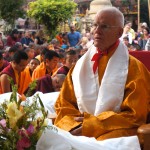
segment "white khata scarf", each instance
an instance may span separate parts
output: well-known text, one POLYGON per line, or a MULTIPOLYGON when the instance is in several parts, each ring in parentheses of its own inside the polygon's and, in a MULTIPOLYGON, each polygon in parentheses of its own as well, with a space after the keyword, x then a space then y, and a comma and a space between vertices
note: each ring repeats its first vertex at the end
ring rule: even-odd
POLYGON ((77 101, 78 107, 81 113, 86 112, 90 114, 92 114, 96 116, 105 111, 111 111, 118 112, 120 111, 120 107, 123 100, 125 84, 126 82, 128 71, 129 55, 127 47, 120 41, 118 48, 116 50, 112 56, 109 60, 103 77, 101 82, 101 86, 99 86, 98 74, 98 70, 94 75, 93 70, 93 62, 91 60, 93 56, 96 52, 96 47, 93 45, 78 61, 73 71, 72 78, 74 87, 75 95, 77 99, 77 101))

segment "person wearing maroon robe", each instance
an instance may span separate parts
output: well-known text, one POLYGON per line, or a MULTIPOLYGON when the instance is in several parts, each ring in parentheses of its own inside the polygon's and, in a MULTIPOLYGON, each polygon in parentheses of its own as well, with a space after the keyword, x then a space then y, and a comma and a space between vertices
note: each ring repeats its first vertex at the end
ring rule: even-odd
POLYGON ((12 90, 11 86, 12 86, 8 78, 8 77, 12 78, 13 82, 18 86, 18 92, 19 94, 23 94, 24 91, 22 90, 24 86, 25 80, 25 79, 22 73, 27 65, 28 63, 28 57, 26 53, 22 51, 19 51, 15 52, 15 53, 12 58, 12 62, 4 69, 3 70, 0 74, 0 92, 1 94, 9 92, 13 91, 12 90))
POLYGON ((76 61, 77 63, 78 57, 78 56, 75 50, 69 50, 71 51, 67 51, 65 54, 65 64, 58 69, 56 73, 57 74, 62 74, 67 75, 70 69, 74 64, 75 66, 76 61))
POLYGON ((38 91, 44 93, 48 93, 53 92, 60 91, 60 89, 62 86, 64 80, 66 76, 62 74, 56 74, 56 75, 52 77, 48 74, 46 74, 46 75, 36 80, 36 84, 37 84, 35 88, 36 89, 34 89, 30 91, 29 86, 28 88, 25 92, 25 94, 28 94, 28 96, 32 96, 34 94, 38 91))
POLYGON ((5 60, 4 59, 2 53, 0 53, 0 72, 9 65, 9 62, 5 60))

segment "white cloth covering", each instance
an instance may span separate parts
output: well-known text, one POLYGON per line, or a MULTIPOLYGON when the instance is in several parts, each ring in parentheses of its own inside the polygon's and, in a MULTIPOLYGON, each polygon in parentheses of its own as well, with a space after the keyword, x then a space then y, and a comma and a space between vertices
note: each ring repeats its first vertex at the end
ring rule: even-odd
POLYGON ((83 136, 74 136, 72 135, 68 132, 58 128, 57 127, 58 131, 57 133, 55 130, 48 129, 44 132, 43 133, 37 144, 36 150, 140 150, 140 147, 139 142, 137 136, 124 137, 118 138, 114 138, 102 141, 98 141, 94 138, 90 138, 83 136))
POLYGON ((100 114, 101 112, 106 111, 112 111, 119 112, 120 110, 120 106, 122 102, 124 94, 124 90, 128 72, 128 68, 129 56, 128 50, 124 44, 120 41, 118 48, 116 50, 110 59, 107 65, 101 84, 99 88, 98 71, 96 71, 95 75, 93 72, 93 63, 91 60, 93 56, 96 52, 96 48, 94 45, 88 50, 86 54, 81 57, 78 61, 73 71, 72 76, 73 83, 74 87, 75 95, 77 99, 78 107, 81 113, 86 112, 92 114, 96 116, 100 114))
MULTIPOLYGON (((29 102, 29 104, 32 103, 33 96, 37 94, 39 94, 40 97, 42 101, 46 111, 48 111, 48 115, 53 115, 53 117, 55 116, 55 112, 54 105, 58 97, 60 92, 55 92, 47 93, 43 94, 42 92, 36 92, 34 95, 28 98, 29 102)), ((10 93, 1 94, 0 97, 0 104, 4 102, 5 100, 9 100, 12 92, 8 92, 10 93)), ((19 95, 18 93, 17 95, 19 95)))

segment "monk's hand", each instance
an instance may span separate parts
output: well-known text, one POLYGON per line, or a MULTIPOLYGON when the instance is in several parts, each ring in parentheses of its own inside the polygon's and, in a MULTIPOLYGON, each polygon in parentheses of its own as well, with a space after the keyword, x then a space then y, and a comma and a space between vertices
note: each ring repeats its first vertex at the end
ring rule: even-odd
MULTIPOLYGON (((78 126, 69 132, 73 135, 80 136, 82 135, 82 125, 80 125, 78 126)), ((83 122, 84 117, 75 117, 74 120, 78 122, 83 122)))
POLYGON ((83 122, 84 117, 75 117, 74 120, 78 122, 83 122))
POLYGON ((81 136, 82 134, 82 125, 78 127, 77 127, 69 132, 72 133, 70 134, 77 136, 81 136))

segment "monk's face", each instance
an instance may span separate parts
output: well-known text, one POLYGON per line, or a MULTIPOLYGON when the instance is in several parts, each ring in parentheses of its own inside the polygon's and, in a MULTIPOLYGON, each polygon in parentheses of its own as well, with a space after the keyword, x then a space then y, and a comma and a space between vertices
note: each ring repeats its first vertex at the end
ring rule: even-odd
POLYGON ((52 84, 55 91, 60 91, 61 88, 64 80, 60 80, 57 76, 53 76, 55 77, 52 77, 52 84))
POLYGON ((92 31, 93 29, 94 39, 94 43, 95 47, 96 47, 102 50, 106 50, 107 49, 112 45, 121 37, 123 29, 118 24, 118 20, 116 19, 118 19, 115 15, 111 14, 109 13, 111 12, 103 11, 101 12, 100 13, 96 15, 93 26, 93 27, 92 31))
POLYGON ((76 55, 66 55, 65 65, 69 68, 71 68, 74 64, 75 66, 75 64, 77 61, 78 60, 78 56, 76 55))
POLYGON ((39 62, 37 60, 33 59, 32 59, 29 64, 30 65, 28 65, 31 71, 34 71, 39 64, 39 62))
POLYGON ((18 73, 22 72, 26 67, 28 63, 28 60, 25 60, 23 59, 19 62, 21 63, 17 63, 13 62, 14 69, 18 71, 18 73))
POLYGON ((58 57, 53 57, 51 60, 47 59, 46 60, 46 66, 48 70, 53 71, 56 67, 59 60, 59 58, 58 57))
POLYGON ((29 58, 30 59, 34 58, 35 52, 34 54, 34 49, 29 49, 31 50, 27 53, 29 58))

